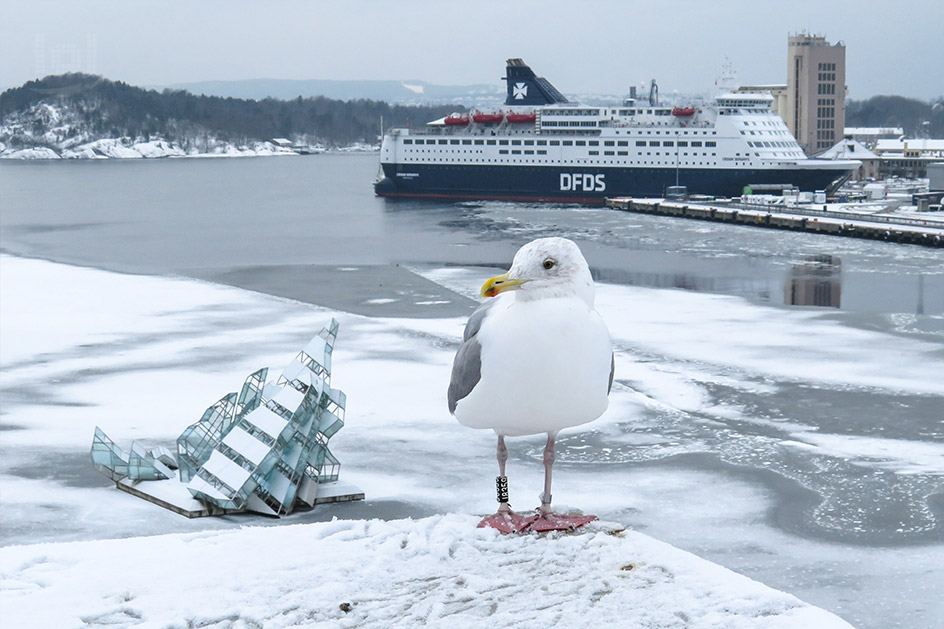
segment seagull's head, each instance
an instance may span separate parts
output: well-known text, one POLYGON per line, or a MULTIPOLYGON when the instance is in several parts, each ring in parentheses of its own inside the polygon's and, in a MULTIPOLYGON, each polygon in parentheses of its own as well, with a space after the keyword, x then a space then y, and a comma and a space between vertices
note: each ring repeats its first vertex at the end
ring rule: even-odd
POLYGON ((571 240, 558 237, 536 239, 521 247, 515 256, 511 268, 508 273, 489 279, 483 286, 480 293, 482 297, 493 297, 505 291, 519 291, 518 295, 520 299, 537 299, 553 297, 579 296, 592 307, 594 299, 594 287, 589 267, 578 246, 571 240))

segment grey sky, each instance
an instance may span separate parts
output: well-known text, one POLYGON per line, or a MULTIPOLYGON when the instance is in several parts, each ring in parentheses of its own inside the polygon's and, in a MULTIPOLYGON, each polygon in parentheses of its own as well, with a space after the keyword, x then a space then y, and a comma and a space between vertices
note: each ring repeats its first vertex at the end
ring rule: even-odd
POLYGON ((522 57, 564 92, 624 93, 629 85, 657 78, 663 93, 708 91, 727 57, 734 63, 742 83, 782 83, 786 81, 786 43, 789 33, 804 31, 825 35, 831 43, 842 39, 847 47, 847 81, 852 99, 891 93, 926 99, 944 94, 944 1, 813 0, 666 0, 659 2, 588 0, 420 1, 340 0, 336 2, 146 1, 114 0, 84 1, 2 0, 0 18, 0 87, 11 87, 46 74, 80 69, 139 85, 250 78, 423 80, 440 84, 498 83, 507 57, 522 57))

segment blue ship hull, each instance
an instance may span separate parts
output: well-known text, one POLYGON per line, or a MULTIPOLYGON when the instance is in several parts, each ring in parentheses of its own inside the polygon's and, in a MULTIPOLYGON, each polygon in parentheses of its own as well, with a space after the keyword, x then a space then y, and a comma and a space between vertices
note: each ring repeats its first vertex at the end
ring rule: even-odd
POLYGON ((509 200, 601 204, 606 197, 663 197, 667 187, 678 184, 687 187, 689 193, 717 196, 739 196, 745 186, 788 184, 805 191, 825 190, 837 179, 847 174, 844 170, 828 169, 791 169, 707 168, 691 169, 628 167, 602 167, 516 166, 401 164, 382 164, 385 176, 374 184, 377 196, 394 197, 509 200))

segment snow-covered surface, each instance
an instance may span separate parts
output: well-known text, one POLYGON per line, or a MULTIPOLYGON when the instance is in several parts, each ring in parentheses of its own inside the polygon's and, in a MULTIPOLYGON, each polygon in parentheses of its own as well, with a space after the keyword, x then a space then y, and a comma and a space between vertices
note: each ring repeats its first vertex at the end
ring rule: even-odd
POLYGON ((150 627, 182 626, 283 627, 577 627, 582 626, 611 627, 838 628, 851 626, 834 615, 631 530, 612 536, 601 524, 580 535, 503 536, 492 530, 475 528, 477 518, 463 514, 393 521, 343 521, 275 528, 250 528, 237 531, 5 548, 0 551, 0 572, 4 585, 0 600, 4 623, 11 627, 73 627, 111 625, 150 627))
POLYGON ((11 149, 0 151, 0 158, 9 159, 33 160, 42 159, 60 159, 60 155, 51 149, 46 147, 37 147, 15 150, 11 149))
POLYGON ((238 147, 230 143, 218 142, 204 150, 195 149, 188 152, 173 143, 163 140, 155 140, 144 142, 137 142, 129 138, 106 138, 78 145, 72 148, 59 148, 58 152, 51 147, 39 147, 16 150, 8 149, 4 151, 0 150, 0 159, 127 159, 181 157, 251 157, 281 155, 297 155, 293 150, 277 146, 269 142, 256 142, 248 146, 238 147))
MULTIPOLYGON (((324 557, 341 551, 343 537, 328 536, 329 524, 299 527, 305 540, 334 540, 317 551, 299 552, 273 520, 262 518, 187 519, 122 493, 93 471, 86 455, 96 424, 122 445, 133 440, 168 445, 208 407, 258 367, 281 365, 333 315, 341 324, 332 384, 348 393, 347 426, 335 437, 342 478, 368 494, 359 518, 331 526, 374 532, 354 535, 362 546, 379 552, 404 537, 434 540, 459 526, 456 548, 479 548, 490 538, 467 523, 493 507, 494 437, 458 425, 445 410, 445 388, 465 318, 368 318, 197 281, 125 275, 5 256, 0 257, 0 388, 4 393, 0 523, 6 539, 27 545, 0 550, 4 614, 42 608, 47 596, 77 588, 86 596, 63 594, 64 605, 40 613, 78 614, 98 624, 133 621, 136 614, 163 627, 162 604, 197 624, 216 617, 180 594, 179 579, 206 601, 211 587, 239 614, 280 626, 253 603, 255 595, 293 619, 294 609, 313 610, 313 587, 346 587, 329 604, 358 603, 344 619, 385 604, 413 615, 412 601, 432 615, 451 608, 403 572, 396 583, 332 579, 324 557), (260 539, 269 539, 289 563, 284 574, 260 555, 259 570, 248 570, 237 608, 230 584, 234 548, 254 553, 260 539), (197 575, 201 561, 179 560, 172 546, 219 547, 222 568, 197 575), (297 592, 289 569, 305 560, 321 575, 297 592), (365 523, 393 513, 395 517, 461 514, 413 522, 365 523), (200 531, 198 535, 90 542, 81 540, 200 531), (276 601, 268 588, 285 588, 285 603, 276 601), (266 528, 220 533, 243 523, 266 528), (43 473, 23 472, 32 465, 44 466, 43 473)), ((873 585, 891 573, 921 600, 937 600, 933 570, 940 557, 939 546, 858 549, 852 559, 847 546, 803 541, 769 525, 769 492, 724 475, 634 467, 620 462, 712 450, 720 438, 724 458, 734 463, 762 458, 768 470, 799 452, 814 452, 815 473, 793 479, 812 488, 843 461, 903 478, 942 473, 943 444, 889 438, 847 439, 809 425, 804 416, 770 417, 710 395, 715 387, 774 396, 786 382, 820 389, 942 396, 940 344, 848 325, 822 310, 763 307, 732 296, 599 284, 597 306, 614 336, 617 379, 607 414, 586 429, 562 432, 554 500, 639 528, 655 525, 729 565, 736 563, 809 600, 830 599, 829 588, 848 587, 847 597, 881 598, 887 588, 873 585), (726 420, 754 427, 756 434, 733 433, 726 420), (703 429, 695 443, 680 440, 681 431, 703 429), (692 426, 671 432, 672 417, 692 426), (702 541, 723 531, 718 548, 702 541), (846 584, 845 569, 859 571, 846 584), (703 493, 693 505, 692 486, 703 493)), ((510 441, 512 504, 523 510, 536 505, 541 483, 539 439, 510 441)), ((426 277, 472 296, 490 269, 424 269, 426 277)), ((782 610, 773 616, 757 616, 752 627, 786 620, 782 595, 770 591, 759 599, 732 601, 731 612, 782 610)), ((831 527, 864 526, 859 509, 827 495, 823 517, 831 527)), ((674 574, 679 606, 689 604, 680 565, 667 554, 656 553, 640 560, 674 574)), ((734 582, 703 573, 699 603, 706 614, 734 582)), ((597 544, 595 535, 583 535, 554 540, 499 540, 514 559, 514 544, 597 544)), ((582 589, 570 594, 549 588, 546 601, 592 611, 582 589)), ((611 563, 577 564, 567 582, 608 577, 611 563)), ((923 508, 905 526, 934 526, 934 510, 923 508)), ((522 591, 540 591, 540 576, 524 571, 522 591)), ((471 598, 460 620, 492 609, 471 598)), ((932 492, 926 483, 904 487, 915 500, 932 492)), ((496 602, 496 615, 515 607, 517 599, 496 602)), ((439 546, 433 543, 425 561, 434 566, 439 546)), ((622 614, 636 613, 636 603, 622 607, 622 614)), ((454 601, 466 595, 455 582, 454 601)), ((781 626, 832 626, 798 622, 781 626)))
POLYGON ((199 140, 195 137, 187 149, 163 138, 96 138, 75 112, 57 104, 39 103, 24 111, 10 114, 0 121, 0 135, 5 141, 0 144, 0 159, 130 159, 176 157, 236 157, 282 155, 296 155, 291 145, 285 146, 270 141, 257 141, 239 145, 213 137, 209 132, 199 134, 199 140), (45 130, 41 132, 34 132, 35 126, 45 130))
POLYGON ((194 498, 187 488, 187 484, 181 483, 176 473, 166 481, 153 481, 141 482, 131 481, 128 477, 118 482, 127 487, 131 487, 152 497, 186 511, 199 513, 207 510, 206 505, 194 498))

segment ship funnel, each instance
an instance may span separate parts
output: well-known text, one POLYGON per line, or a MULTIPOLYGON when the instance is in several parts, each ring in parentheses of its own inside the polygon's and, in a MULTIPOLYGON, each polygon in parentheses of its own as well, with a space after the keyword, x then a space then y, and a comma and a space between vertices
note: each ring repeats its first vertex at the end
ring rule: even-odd
POLYGON ((528 65, 520 58, 507 59, 506 75, 503 79, 507 85, 507 94, 505 105, 543 105, 570 102, 552 84, 542 77, 537 77, 528 65))

